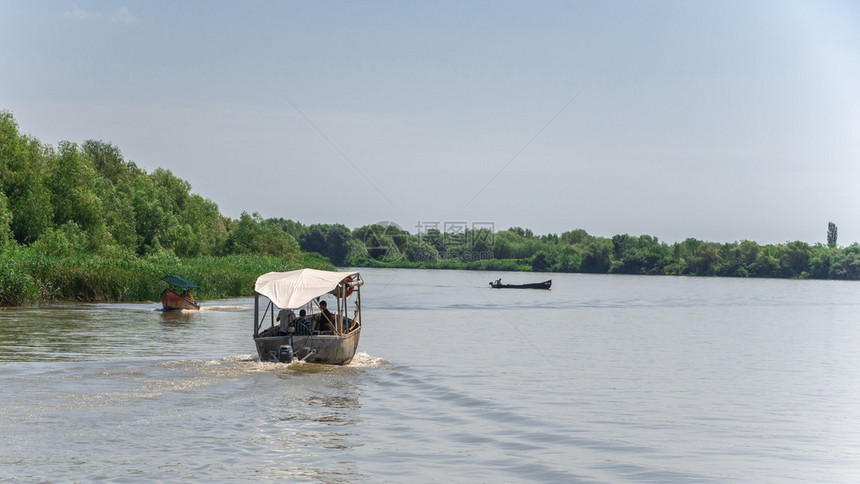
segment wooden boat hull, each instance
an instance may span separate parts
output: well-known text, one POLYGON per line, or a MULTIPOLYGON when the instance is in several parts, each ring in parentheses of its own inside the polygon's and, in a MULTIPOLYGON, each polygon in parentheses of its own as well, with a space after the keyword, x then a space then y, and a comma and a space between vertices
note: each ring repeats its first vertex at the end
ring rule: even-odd
POLYGON ((165 311, 176 310, 199 310, 200 306, 176 293, 176 292, 168 288, 161 293, 161 301, 165 311))
POLYGON ((548 280, 540 283, 520 284, 500 284, 490 283, 490 287, 501 289, 505 288, 514 289, 550 289, 552 281, 548 280))
MULTIPOLYGON (((297 335, 292 337, 292 341, 294 356, 297 359, 312 363, 343 365, 349 364, 356 352, 360 335, 360 327, 347 335, 313 335, 303 336, 297 335)), ((278 361, 278 354, 280 346, 290 344, 290 336, 259 336, 254 338, 258 354, 261 361, 278 361)))

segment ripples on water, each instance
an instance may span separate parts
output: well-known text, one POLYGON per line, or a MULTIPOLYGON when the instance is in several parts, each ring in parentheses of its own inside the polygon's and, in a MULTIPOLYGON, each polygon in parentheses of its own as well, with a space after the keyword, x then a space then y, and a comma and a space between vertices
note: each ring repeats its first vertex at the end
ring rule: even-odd
MULTIPOLYGON (((161 313, 155 304, 64 305, 0 311, 0 475, 15 481, 149 480, 180 481, 260 479, 334 482, 495 481, 593 482, 780 481, 852 482, 860 479, 860 370, 857 284, 836 282, 553 275, 553 291, 509 291, 484 288, 493 274, 452 271, 363 270, 365 323, 356 359, 347 367, 258 362, 250 339, 252 302, 244 299, 210 302, 198 313, 161 313)), ((528 274, 510 274, 510 282, 529 282, 528 274)))

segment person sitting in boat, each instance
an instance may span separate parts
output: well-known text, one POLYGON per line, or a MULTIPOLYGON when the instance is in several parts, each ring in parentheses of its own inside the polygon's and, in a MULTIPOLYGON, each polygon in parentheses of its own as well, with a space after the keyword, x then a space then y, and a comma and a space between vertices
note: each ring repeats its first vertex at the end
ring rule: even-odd
POLYGON ((313 326, 313 319, 307 316, 307 313, 305 309, 301 309, 298 317, 293 323, 296 330, 295 334, 300 335, 311 335, 313 326))
POLYGON ((312 329, 313 323, 312 319, 308 317, 305 309, 301 309, 298 317, 292 323, 295 330, 294 334, 298 336, 306 336, 312 334, 312 329))
POLYGON ((188 289, 184 289, 181 295, 184 298, 189 301, 193 302, 195 301, 193 297, 189 292, 188 289))
POLYGON ((293 310, 289 309, 281 309, 278 315, 276 320, 280 322, 280 334, 287 334, 288 332, 287 328, 292 324, 295 314, 293 310))
POLYGON ((334 323, 335 319, 333 314, 327 309, 327 302, 323 300, 319 304, 320 312, 317 316, 317 330, 321 332, 334 332, 334 323))

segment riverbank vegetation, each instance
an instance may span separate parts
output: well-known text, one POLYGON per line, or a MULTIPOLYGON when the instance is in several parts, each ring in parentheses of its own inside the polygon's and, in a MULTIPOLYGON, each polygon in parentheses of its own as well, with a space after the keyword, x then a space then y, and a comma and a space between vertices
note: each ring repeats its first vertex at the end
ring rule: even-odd
POLYGON ((392 224, 366 226, 351 231, 340 225, 301 225, 291 220, 265 220, 291 234, 304 250, 318 252, 336 264, 354 266, 430 268, 506 271, 522 271, 625 274, 860 280, 860 244, 836 247, 836 227, 831 223, 827 230, 828 244, 809 244, 801 241, 764 245, 751 241, 716 243, 689 238, 681 242, 667 244, 650 235, 616 235, 610 238, 591 235, 581 228, 558 234, 535 235, 530 230, 516 227, 496 232, 483 228, 447 232, 431 229, 412 234, 392 224))
POLYGON ((99 141, 87 141, 80 145, 61 141, 56 149, 20 132, 12 114, 0 111, 0 305, 6 306, 54 300, 115 301, 157 300, 164 285, 158 279, 171 273, 192 279, 203 287, 197 294, 203 298, 250 295, 254 279, 261 273, 306 267, 333 268, 325 258, 304 255, 291 235, 264 222, 258 215, 243 213, 237 221, 223 216, 214 202, 192 193, 190 184, 162 168, 149 173, 124 159, 118 147, 99 141))
POLYGON ((170 274, 181 274, 201 286, 193 292, 199 300, 252 295, 254 281, 261 274, 271 271, 286 271, 304 267, 332 269, 326 260, 305 255, 294 260, 272 255, 234 255, 181 258, 166 252, 137 258, 121 259, 110 259, 93 254, 79 253, 66 256, 47 256, 26 248, 17 248, 6 251, 0 261, 0 306, 15 306, 27 303, 60 300, 99 302, 106 301, 139 301, 156 300, 166 285, 159 279, 170 274))
POLYGON ((389 222, 351 229, 339 224, 303 224, 289 219, 262 219, 259 215, 243 213, 238 220, 223 216, 214 202, 191 192, 191 185, 162 167, 149 173, 126 160, 118 148, 102 141, 60 142, 56 148, 22 133, 10 112, 0 112, 0 307, 55 300, 118 301, 156 300, 163 286, 158 279, 172 273, 201 284, 200 299, 250 295, 254 279, 261 273, 306 267, 329 268, 335 266, 390 267, 516 271, 834 279, 860 280, 860 245, 836 246, 836 225, 827 226, 827 245, 796 241, 764 246, 752 241, 717 243, 692 239, 668 244, 648 235, 599 237, 578 229, 556 234, 538 235, 519 227, 498 231, 464 224, 420 224, 415 235, 389 222))

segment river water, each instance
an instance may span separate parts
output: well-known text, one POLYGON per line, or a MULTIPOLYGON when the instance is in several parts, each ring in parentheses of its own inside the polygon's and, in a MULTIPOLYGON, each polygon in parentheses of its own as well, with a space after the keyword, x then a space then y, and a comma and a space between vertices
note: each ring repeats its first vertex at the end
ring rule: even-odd
POLYGON ((361 269, 364 326, 357 357, 348 367, 258 362, 251 337, 253 299, 211 300, 197 313, 165 314, 155 304, 61 304, 44 307, 0 310, 0 477, 16 481, 200 481, 291 480, 311 482, 606 482, 629 481, 668 482, 860 482, 860 286, 856 282, 810 281, 361 269), (486 284, 500 275, 509 283, 553 280, 552 290, 493 290, 486 284))

